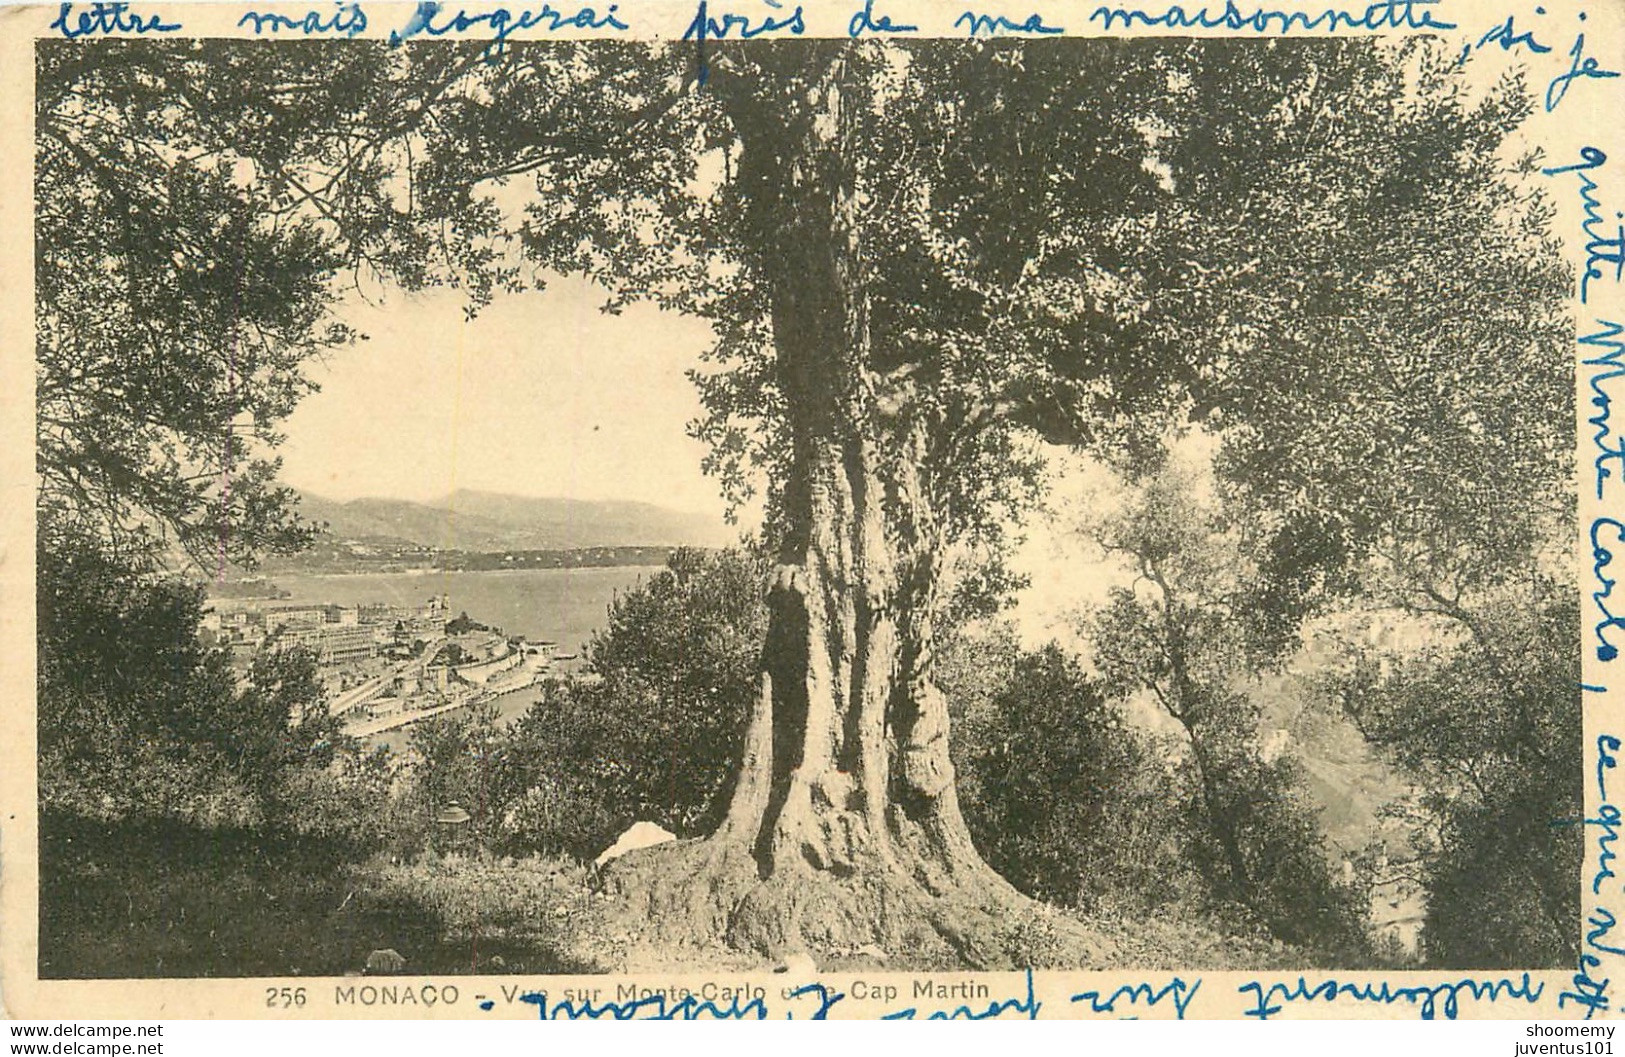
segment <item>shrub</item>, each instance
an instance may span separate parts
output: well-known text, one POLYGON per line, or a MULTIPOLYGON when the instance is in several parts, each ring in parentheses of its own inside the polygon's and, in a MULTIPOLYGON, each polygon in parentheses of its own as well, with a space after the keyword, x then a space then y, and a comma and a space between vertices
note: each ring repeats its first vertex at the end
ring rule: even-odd
POLYGON ((592 791, 569 786, 554 778, 540 775, 523 793, 509 803, 497 825, 498 847, 505 852, 535 851, 545 854, 566 854, 582 860, 590 859, 612 842, 625 825, 624 816, 614 816, 592 791))
POLYGON ((739 756, 756 680, 756 669, 765 628, 764 562, 741 551, 716 552, 682 549, 671 554, 667 568, 614 600, 605 627, 588 646, 588 667, 598 681, 551 686, 545 698, 514 725, 499 767, 496 796, 512 814, 504 847, 595 854, 633 821, 653 821, 683 837, 707 834, 719 820, 739 756))
POLYGON ((1180 780, 1160 763, 1150 739, 1130 728, 1075 661, 1054 643, 1034 652, 1021 651, 1010 628, 1001 625, 953 637, 942 650, 942 685, 957 715, 954 749, 961 804, 978 847, 998 872, 1031 896, 1088 910, 1107 900, 1147 906, 1187 896, 1194 885, 1178 855, 1184 825, 1177 809, 1180 780))
POLYGON ((344 742, 322 702, 313 657, 297 651, 257 658, 242 686, 232 672, 227 651, 205 647, 198 636, 204 595, 196 584, 138 573, 89 550, 53 555, 40 561, 37 585, 39 791, 42 807, 103 819, 167 817, 209 825, 281 824, 295 807, 282 798, 283 786, 296 771, 327 768, 344 742))

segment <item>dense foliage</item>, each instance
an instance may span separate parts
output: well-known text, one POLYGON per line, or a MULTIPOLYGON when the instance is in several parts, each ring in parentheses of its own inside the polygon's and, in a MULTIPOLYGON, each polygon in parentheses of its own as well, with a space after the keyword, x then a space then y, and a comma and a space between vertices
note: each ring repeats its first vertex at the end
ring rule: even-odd
POLYGON ((991 864, 1025 892, 1060 905, 1144 913, 1199 896, 1205 888, 1180 857, 1191 830, 1173 790, 1183 783, 1163 754, 1166 746, 1128 724, 1099 683, 1086 677, 1077 660, 1053 643, 1033 652, 1021 650, 1010 628, 995 624, 981 632, 956 635, 944 652, 944 685, 955 704, 959 736, 956 752, 961 797, 972 833, 991 864))
POLYGON ((38 565, 39 797, 43 808, 103 818, 172 817, 243 825, 286 822, 303 812, 291 787, 330 766, 343 745, 337 722, 327 715, 312 656, 297 650, 258 658, 240 682, 232 672, 227 651, 204 647, 198 636, 203 592, 193 584, 138 575, 91 550, 54 554, 38 565))
POLYGON ((1260 709, 1252 696, 1256 674, 1276 661, 1253 600, 1259 573, 1242 553, 1238 535, 1215 508, 1196 494, 1196 482, 1172 467, 1147 478, 1095 532, 1106 551, 1123 557, 1136 575, 1131 587, 1116 587, 1090 629, 1096 658, 1108 685, 1121 694, 1146 693, 1184 731, 1194 788, 1186 801, 1195 837, 1186 851, 1219 893, 1287 941, 1355 954, 1364 946, 1364 893, 1335 879, 1330 854, 1291 758, 1266 759, 1261 743, 1260 709))
POLYGON ((1458 968, 1508 965, 1514 957, 1537 958, 1548 964, 1565 962, 1574 956, 1580 893, 1575 881, 1583 840, 1580 818, 1581 756, 1572 748, 1581 724, 1577 653, 1572 635, 1578 619, 1573 593, 1537 577, 1478 600, 1469 626, 1433 615, 1436 632, 1427 649, 1403 650, 1366 644, 1350 645, 1346 666, 1323 676, 1325 689, 1370 741, 1416 779, 1423 791, 1417 837, 1426 854, 1419 859, 1429 897, 1423 935, 1430 961, 1458 968))

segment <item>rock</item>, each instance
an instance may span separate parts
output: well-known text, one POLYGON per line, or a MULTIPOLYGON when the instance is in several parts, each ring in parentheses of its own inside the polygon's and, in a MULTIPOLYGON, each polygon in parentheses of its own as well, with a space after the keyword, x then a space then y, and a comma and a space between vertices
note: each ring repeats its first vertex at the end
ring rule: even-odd
POLYGON ((594 861, 595 867, 600 869, 610 862, 632 851, 667 843, 676 840, 675 835, 656 824, 644 821, 639 821, 630 826, 611 846, 603 851, 594 861))
POLYGON ((883 961, 887 960, 888 956, 887 952, 875 944, 868 944, 858 948, 853 952, 855 955, 870 958, 879 961, 883 961))
POLYGON ((809 979, 817 974, 817 965, 809 955, 797 952, 789 955, 774 969, 775 973, 789 974, 801 979, 809 979))
POLYGON ((399 952, 392 948, 373 950, 367 957, 365 967, 368 973, 399 973, 406 967, 406 960, 399 952))

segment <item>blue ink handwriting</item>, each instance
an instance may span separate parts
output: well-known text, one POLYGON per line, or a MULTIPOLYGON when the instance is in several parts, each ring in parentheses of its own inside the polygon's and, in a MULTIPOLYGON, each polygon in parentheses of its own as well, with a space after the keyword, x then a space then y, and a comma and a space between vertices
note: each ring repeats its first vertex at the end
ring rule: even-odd
POLYGON ((1585 1008, 1585 1019, 1590 1020, 1597 1011, 1609 1009, 1608 991, 1611 979, 1594 977, 1591 970, 1601 968, 1602 959, 1590 951, 1597 950, 1618 955, 1625 955, 1625 950, 1601 942, 1610 932, 1616 923, 1614 915, 1605 908, 1596 907, 1587 916, 1588 929, 1585 939, 1586 949, 1579 958, 1580 968, 1571 978, 1574 989, 1560 992, 1558 996, 1558 1009, 1566 1009, 1571 1002, 1585 1008))
MULTIPOLYGON (((821 1021, 826 1020, 830 1009, 846 997, 843 992, 834 991, 821 984, 814 983, 800 986, 786 992, 784 996, 787 999, 794 999, 807 995, 815 996, 819 1003, 818 1007, 808 1019, 821 1021)), ((792 1013, 786 1013, 786 1019, 795 1019, 792 1013)))
POLYGON ((1625 948, 1602 942, 1617 924, 1617 920, 1611 911, 1597 906, 1587 917, 1587 924, 1592 927, 1586 934, 1585 941, 1589 947, 1620 957, 1625 957, 1625 948))
MULTIPOLYGON (((1578 174, 1581 182, 1581 200, 1585 218, 1581 226, 1588 240, 1585 246, 1587 254, 1586 269, 1580 280, 1580 297, 1582 304, 1587 302, 1590 280, 1605 277, 1597 267, 1599 262, 1615 265, 1613 279, 1618 283, 1625 274, 1625 225, 1617 225, 1612 238, 1606 238, 1595 229, 1603 222, 1601 202, 1594 193, 1600 184, 1588 174, 1606 164, 1607 155, 1597 147, 1585 146, 1580 149, 1581 161, 1570 165, 1543 169, 1543 175, 1551 176, 1573 172, 1578 174)), ((1625 219, 1625 213, 1616 212, 1616 220, 1625 219)))
MULTIPOLYGON (((720 21, 709 16, 706 0, 701 0, 695 17, 685 31, 682 41, 695 40, 702 42, 708 38, 725 39, 736 29, 739 39, 749 39, 781 31, 800 36, 805 32, 803 8, 798 5, 791 14, 780 19, 764 16, 761 22, 753 26, 748 16, 730 12, 724 13, 720 21)), ((781 5, 768 0, 770 6, 778 9, 781 5)))
POLYGON ((1121 999, 1126 999, 1130 1005, 1138 1005, 1142 1000, 1147 1007, 1155 1006, 1165 998, 1171 997, 1174 1004, 1177 1019, 1184 1020, 1185 1011, 1202 984, 1200 978, 1188 984, 1181 978, 1176 976, 1160 990, 1155 990, 1147 983, 1120 986, 1103 1000, 1099 991, 1087 991, 1071 996, 1074 1003, 1088 1001, 1092 1011, 1098 1013, 1115 1013, 1115 1004, 1121 999))
MULTIPOLYGON (((700 0, 695 17, 684 32, 682 40, 696 42, 698 68, 697 79, 702 86, 709 80, 709 68, 705 56, 705 43, 708 38, 725 39, 735 30, 739 39, 748 39, 783 32, 799 36, 805 32, 803 8, 798 5, 791 14, 777 19, 765 15, 761 22, 753 25, 749 17, 733 12, 724 12, 720 20, 709 16, 707 0, 700 0)), ((781 5, 773 0, 765 0, 773 9, 782 10, 781 5)))
POLYGON ((853 14, 848 24, 849 37, 858 38, 866 32, 879 34, 917 33, 918 26, 909 24, 894 24, 888 15, 875 15, 874 8, 876 0, 865 0, 863 7, 853 14))
POLYGON ((1544 992, 1544 984, 1533 982, 1525 972, 1517 982, 1509 978, 1489 979, 1466 978, 1453 982, 1397 987, 1387 981, 1376 983, 1342 983, 1330 978, 1311 986, 1301 975, 1294 984, 1251 981, 1237 988, 1242 993, 1253 992, 1255 1007, 1244 1010, 1244 1016, 1265 1020, 1283 1011, 1284 1005, 1271 1003, 1322 1000, 1330 1003, 1342 998, 1387 1005, 1403 1002, 1418 1006, 1420 1019, 1432 1021, 1441 1011, 1449 1021, 1458 1018, 1460 997, 1464 994, 1472 1000, 1495 1002, 1503 997, 1523 1000, 1533 1006, 1544 992))
POLYGON ((607 1001, 596 1005, 590 1000, 563 999, 549 1004, 547 992, 529 992, 519 996, 519 1001, 536 1006, 540 1020, 676 1020, 765 1020, 768 1014, 763 997, 752 997, 741 1006, 739 995, 729 999, 727 1005, 719 1005, 717 1001, 701 999, 690 993, 672 1000, 665 992, 656 991, 647 995, 622 1001, 607 1001))
POLYGON ((1591 592, 1591 599, 1602 619, 1593 628, 1597 640, 1596 655, 1603 662, 1611 662, 1618 656, 1619 648, 1608 640, 1606 633, 1609 629, 1625 627, 1625 618, 1613 615, 1609 605, 1615 580, 1605 575, 1603 570, 1612 563, 1614 553, 1602 544, 1601 533, 1611 528, 1617 541, 1625 540, 1625 525, 1613 518, 1602 517, 1594 520, 1589 531, 1594 560, 1592 572, 1598 589, 1591 592))
POLYGON ((1607 794, 1606 771, 1616 766, 1616 759, 1613 754, 1620 749, 1620 740, 1616 737, 1605 734, 1598 737, 1596 743, 1598 758, 1596 769, 1596 777, 1599 797, 1598 818, 1584 820, 1586 824, 1600 827, 1603 831, 1597 839, 1597 871, 1593 876, 1591 889, 1594 895, 1600 894, 1603 881, 1616 876, 1609 864, 1616 856, 1610 847, 1618 836, 1618 828, 1621 818, 1620 810, 1611 803, 1607 794))
POLYGON ((130 4, 121 2, 98 2, 91 4, 89 10, 75 12, 73 3, 60 3, 58 15, 48 28, 60 31, 64 38, 71 39, 96 35, 167 33, 179 31, 183 26, 179 23, 164 23, 160 15, 155 14, 145 18, 130 10, 130 4))
POLYGON ((1436 19, 1428 9, 1441 0, 1380 0, 1367 6, 1361 15, 1330 8, 1314 15, 1301 11, 1258 8, 1245 15, 1236 5, 1235 0, 1226 0, 1224 7, 1216 12, 1206 6, 1190 11, 1176 4, 1155 15, 1142 9, 1097 7, 1090 17, 1090 21, 1100 21, 1108 31, 1119 22, 1131 29, 1135 24, 1185 29, 1200 27, 1208 29, 1251 30, 1260 34, 1273 31, 1285 33, 1295 28, 1305 30, 1368 29, 1455 29, 1457 24, 1436 19))
MULTIPOLYGON (((1600 895, 1603 882, 1616 876, 1610 864, 1617 856, 1610 846, 1618 839, 1622 813, 1617 806, 1605 802, 1600 804, 1595 818, 1586 818, 1582 820, 1585 825, 1598 827, 1603 831, 1596 839, 1597 850, 1596 871, 1592 878, 1591 890, 1594 895, 1600 895)), ((1567 824, 1572 820, 1564 820, 1553 825, 1567 824)))
POLYGON ((1003 33, 1026 34, 1059 34, 1064 32, 1064 27, 1046 25, 1040 14, 1034 13, 1023 22, 1015 22, 1003 15, 991 15, 967 10, 954 21, 955 28, 965 25, 968 30, 968 36, 975 37, 980 33, 991 36, 1003 33))
POLYGON ((1594 79, 1615 78, 1620 76, 1620 72, 1603 69, 1595 58, 1584 56, 1584 33, 1579 33, 1569 54, 1573 61, 1569 70, 1553 79, 1548 86, 1545 99, 1546 111, 1551 112, 1560 104, 1575 81, 1584 78, 1594 79))
POLYGON ((1505 22, 1488 31, 1474 44, 1464 46, 1458 62, 1464 63, 1472 52, 1492 44, 1499 44, 1503 51, 1510 52, 1521 46, 1527 47, 1532 53, 1541 54, 1548 53, 1553 49, 1538 42, 1534 37, 1532 31, 1516 32, 1513 15, 1508 15, 1505 22))
POLYGON ((1617 737, 1605 734, 1599 736, 1596 743, 1598 756, 1596 776, 1599 800, 1604 803, 1608 801, 1605 777, 1605 772, 1617 766, 1616 757, 1612 754, 1620 749, 1621 743, 1617 737))
MULTIPOLYGON (((1587 926, 1577 972, 1571 977, 1572 989, 1560 992, 1557 1004, 1561 1010, 1572 1003, 1584 1007, 1586 1019, 1591 1019, 1597 1012, 1609 1009, 1609 978, 1594 975, 1593 971, 1602 968, 1602 954, 1625 957, 1625 949, 1614 942, 1607 942, 1617 924, 1616 915, 1607 907, 1595 906, 1588 909, 1586 920, 1587 926)), ((1599 826, 1603 831, 1596 841, 1596 870, 1592 880, 1592 895, 1600 895, 1602 882, 1615 876, 1610 864, 1615 857, 1611 846, 1616 837, 1621 813, 1610 801, 1607 784, 1607 772, 1617 766, 1617 754, 1621 748, 1621 738, 1604 732, 1595 739, 1597 757, 1595 773, 1599 805, 1596 818, 1585 820, 1587 824, 1599 826)))
POLYGON ((1615 438, 1611 425, 1612 397, 1605 384, 1625 375, 1625 326, 1599 319, 1597 323, 1603 330, 1578 338, 1580 344, 1603 348, 1608 351, 1584 360, 1583 366, 1603 369, 1591 375, 1587 382, 1592 393, 1590 402, 1597 412, 1586 421, 1594 427, 1593 444, 1599 453, 1594 461, 1596 497, 1603 499, 1605 481, 1613 476, 1608 464, 1615 460, 1625 466, 1625 438, 1615 438))
POLYGON ((521 30, 540 27, 550 33, 570 28, 623 31, 631 28, 616 16, 619 5, 613 3, 602 13, 589 6, 583 6, 568 14, 545 3, 538 9, 497 7, 489 12, 472 14, 463 9, 438 21, 444 9, 439 0, 419 0, 416 9, 403 28, 391 32, 389 39, 393 47, 421 33, 434 37, 466 33, 483 25, 492 31, 492 42, 484 54, 489 62, 505 53, 509 36, 521 30))
POLYGON ((365 31, 369 20, 359 3, 347 3, 324 16, 321 11, 311 10, 302 16, 296 17, 272 12, 248 11, 236 22, 239 28, 252 24, 255 35, 261 35, 268 29, 274 34, 281 31, 302 31, 306 36, 332 34, 352 38, 365 31))

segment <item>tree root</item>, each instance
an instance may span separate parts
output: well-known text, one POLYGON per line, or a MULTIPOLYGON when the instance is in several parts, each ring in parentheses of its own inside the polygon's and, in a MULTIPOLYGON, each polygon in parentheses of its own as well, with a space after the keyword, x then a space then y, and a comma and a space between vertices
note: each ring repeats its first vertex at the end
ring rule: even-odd
POLYGON ((634 852, 609 865, 600 881, 604 898, 600 908, 613 943, 606 960, 621 971, 776 968, 807 958, 818 968, 869 966, 898 970, 938 970, 1102 967, 1114 961, 1111 942, 1079 921, 1021 894, 978 859, 972 858, 945 872, 941 860, 905 861, 913 856, 877 857, 839 873, 794 863, 763 879, 756 860, 741 841, 715 838, 673 843, 634 852))

